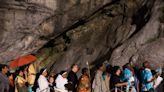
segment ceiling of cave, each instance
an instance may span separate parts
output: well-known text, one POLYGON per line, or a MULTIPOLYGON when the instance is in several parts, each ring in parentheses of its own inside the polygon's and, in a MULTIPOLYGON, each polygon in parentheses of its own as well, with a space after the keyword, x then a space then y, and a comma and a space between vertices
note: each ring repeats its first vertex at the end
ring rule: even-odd
POLYGON ((11 0, 0 0, 0 30, 0 63, 7 63, 16 58, 24 55, 31 54, 35 54, 38 58, 36 63, 40 64, 40 67, 47 67, 51 70, 57 72, 61 70, 69 69, 72 64, 75 63, 79 64, 82 68, 87 66, 88 61, 91 68, 96 64, 107 60, 109 64, 121 66, 130 61, 131 59, 136 66, 140 67, 143 61, 148 60, 155 67, 164 67, 164 10, 164 4, 163 0, 77 0, 11 0))

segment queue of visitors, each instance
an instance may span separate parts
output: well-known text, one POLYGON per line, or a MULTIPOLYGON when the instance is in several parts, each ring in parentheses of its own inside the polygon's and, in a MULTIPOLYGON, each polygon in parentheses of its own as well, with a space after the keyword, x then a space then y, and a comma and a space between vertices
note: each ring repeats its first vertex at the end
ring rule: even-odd
POLYGON ((162 70, 159 68, 157 69, 153 72, 150 67, 149 61, 145 61, 143 64, 143 68, 139 69, 134 68, 132 64, 128 63, 123 66, 123 68, 116 66, 107 65, 103 63, 99 64, 96 65, 97 70, 95 72, 94 77, 91 77, 91 75, 88 68, 82 68, 81 75, 78 79, 77 73, 80 71, 78 64, 73 64, 71 67, 71 71, 62 71, 59 73, 55 75, 56 74, 49 74, 47 68, 41 69, 39 73, 36 73, 35 66, 32 62, 31 64, 21 67, 14 72, 8 72, 10 71, 8 65, 2 64, 1 63, 0 70, 0 92, 154 92, 154 89, 163 80, 160 76, 162 74, 162 70))

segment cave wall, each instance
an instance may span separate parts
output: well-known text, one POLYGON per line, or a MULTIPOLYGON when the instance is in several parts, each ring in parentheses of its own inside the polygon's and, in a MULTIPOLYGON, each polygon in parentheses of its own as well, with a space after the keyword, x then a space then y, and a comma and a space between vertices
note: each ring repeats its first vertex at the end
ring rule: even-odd
POLYGON ((80 0, 29 0, 0 0, 0 22, 1 20, 0 27, 1 31, 0 38, 0 62, 3 63, 9 62, 11 60, 22 55, 28 54, 31 53, 36 52, 45 44, 52 39, 53 39, 58 36, 65 31, 67 31, 71 26, 75 24, 80 20, 82 20, 88 17, 105 5, 106 5, 112 2, 109 0, 84 0, 86 1, 80 0))
MULTIPOLYGON (((163 4, 161 4, 161 2, 156 1, 153 6, 150 12, 151 12, 150 18, 149 19, 143 27, 132 37, 125 42, 120 46, 114 50, 109 61, 110 62, 114 65, 118 65, 121 66, 126 62, 132 61, 136 66, 137 67, 141 67, 142 63, 145 61, 149 61, 154 68, 157 67, 164 67, 164 56, 163 52, 164 50, 163 45, 163 41, 164 33, 163 24, 160 19, 160 17, 164 17, 163 16, 162 12, 160 12, 163 6, 163 4)), ((144 19, 146 20, 145 16, 144 14, 144 19)))
POLYGON ((134 64, 138 67, 140 67, 142 62, 146 60, 150 61, 153 66, 157 67, 159 63, 164 68, 164 47, 163 49, 164 41, 163 35, 164 37, 163 14, 164 16, 163 1, 161 0, 77 0, 12 0, 0 0, 0 21, 1 21, 0 25, 1 31, 0 38, 0 63, 8 63, 9 61, 22 55, 33 53, 38 57, 37 63, 40 64, 40 67, 48 67, 52 71, 58 72, 62 70, 68 70, 73 63, 77 63, 82 67, 88 67, 87 64, 88 61, 91 68, 96 64, 107 60, 107 62, 113 65, 117 65, 121 66, 126 63, 132 60, 134 64))
POLYGON ((94 68, 95 64, 100 63, 106 61, 113 65, 117 65, 122 66, 126 63, 132 60, 136 67, 141 67, 142 63, 146 60, 150 61, 153 66, 158 67, 159 62, 163 68, 163 49, 162 45, 163 41, 163 24, 159 18, 162 17, 162 10, 163 4, 153 0, 149 1, 144 0, 142 1, 126 1, 116 2, 111 5, 105 7, 88 19, 89 21, 84 23, 83 21, 78 24, 80 25, 68 31, 60 37, 51 41, 47 46, 40 50, 39 55, 43 58, 39 62, 44 65, 44 64, 52 70, 57 72, 61 70, 65 70, 69 69, 72 64, 75 63, 79 64, 82 67, 88 67, 86 62, 89 62, 90 66, 88 66, 94 68), (49 55, 45 55, 44 53, 49 53, 49 55))

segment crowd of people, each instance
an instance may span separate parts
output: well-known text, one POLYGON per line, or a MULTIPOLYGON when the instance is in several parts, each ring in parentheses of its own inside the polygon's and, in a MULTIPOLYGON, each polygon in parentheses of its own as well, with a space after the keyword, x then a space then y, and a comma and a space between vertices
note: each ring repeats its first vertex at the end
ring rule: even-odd
POLYGON ((157 87, 154 85, 159 85, 160 82, 162 82, 162 77, 159 76, 162 74, 162 70, 159 68, 153 71, 151 70, 150 65, 148 61, 143 62, 143 68, 139 69, 137 69, 130 63, 125 64, 122 68, 118 66, 112 66, 108 64, 101 63, 96 65, 97 70, 95 70, 95 74, 92 78, 88 68, 86 68, 79 69, 79 67, 77 64, 73 64, 70 71, 61 71, 60 73, 56 74, 49 74, 47 68, 41 69, 39 73, 36 73, 35 66, 36 65, 32 64, 26 66, 20 67, 14 72, 8 72, 10 71, 8 65, 2 64, 1 63, 0 70, 0 92, 153 92, 155 87, 157 87), (81 69, 81 76, 78 78, 77 74, 81 69))

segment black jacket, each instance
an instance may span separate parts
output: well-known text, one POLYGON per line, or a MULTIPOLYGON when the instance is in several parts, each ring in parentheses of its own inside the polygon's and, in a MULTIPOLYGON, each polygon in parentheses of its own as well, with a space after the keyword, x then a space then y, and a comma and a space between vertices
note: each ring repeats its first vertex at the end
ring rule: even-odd
POLYGON ((76 92, 76 86, 78 82, 78 78, 76 74, 77 73, 75 73, 72 71, 70 71, 68 75, 68 84, 69 82, 68 86, 68 90, 71 91, 76 92))

